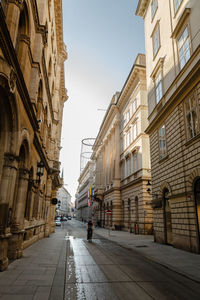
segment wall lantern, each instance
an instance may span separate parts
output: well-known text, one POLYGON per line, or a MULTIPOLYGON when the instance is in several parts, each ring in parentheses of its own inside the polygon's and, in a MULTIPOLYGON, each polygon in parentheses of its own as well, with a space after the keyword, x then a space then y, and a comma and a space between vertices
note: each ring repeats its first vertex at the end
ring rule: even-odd
POLYGON ((154 199, 151 203, 147 202, 146 203, 147 206, 149 204, 152 205, 153 208, 161 208, 162 206, 162 201, 160 200, 158 200, 158 194, 156 193, 152 193, 152 189, 151 188, 152 184, 151 184, 150 180, 147 180, 147 184, 146 185, 147 189, 146 190, 149 194, 150 196, 151 194, 154 199))
POLYGON ((40 181, 40 177, 44 175, 44 163, 41 161, 37 163, 37 171, 36 175, 37 175, 36 183, 38 183, 39 185, 40 181))

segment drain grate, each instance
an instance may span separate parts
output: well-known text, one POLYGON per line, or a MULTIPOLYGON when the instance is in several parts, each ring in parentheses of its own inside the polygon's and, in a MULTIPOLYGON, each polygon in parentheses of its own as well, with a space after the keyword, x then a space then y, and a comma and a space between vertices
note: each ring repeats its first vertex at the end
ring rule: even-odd
POLYGON ((147 245, 137 245, 139 246, 134 246, 138 248, 149 247, 147 245))

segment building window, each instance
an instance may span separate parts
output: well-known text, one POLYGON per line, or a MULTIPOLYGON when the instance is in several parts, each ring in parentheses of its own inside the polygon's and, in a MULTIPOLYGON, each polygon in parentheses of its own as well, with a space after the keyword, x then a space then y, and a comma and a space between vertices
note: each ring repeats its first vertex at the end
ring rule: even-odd
POLYGON ((180 69, 182 69, 185 65, 189 59, 191 55, 190 50, 190 44, 189 37, 188 26, 186 26, 184 30, 178 40, 178 51, 179 59, 180 69))
POLYGON ((122 161, 121 166, 121 180, 125 179, 124 178, 124 171, 125 169, 124 164, 125 166, 124 161, 122 161))
POLYGON ((158 103, 162 97, 163 93, 162 92, 162 77, 160 72, 159 74, 155 79, 155 92, 156 100, 156 104, 158 104, 158 103))
POLYGON ((127 177, 131 174, 131 170, 130 157, 127 157, 126 162, 126 175, 127 177))
POLYGON ((165 125, 161 125, 163 126, 159 128, 159 147, 160 159, 164 158, 165 157, 167 153, 166 140, 166 134, 165 125))
POLYGON ((157 24, 152 37, 153 43, 153 54, 154 58, 157 53, 160 47, 160 37, 159 28, 159 24, 157 24))
POLYGON ((133 173, 136 172, 138 167, 137 162, 137 153, 136 152, 132 154, 134 155, 132 156, 133 160, 133 173))
POLYGON ((126 122, 127 124, 130 119, 130 110, 128 110, 126 114, 126 122))
POLYGON ((175 14, 178 9, 182 1, 183 0, 174 0, 174 6, 175 14))
POLYGON ((136 139, 137 135, 137 126, 136 122, 133 126, 133 141, 136 139))
POLYGON ((131 141, 131 134, 130 130, 129 130, 126 135, 126 147, 128 147, 130 145, 131 141))
POLYGON ((192 96, 185 101, 185 109, 186 121, 187 135, 188 139, 192 138, 197 135, 199 127, 198 123, 197 110, 197 101, 194 93, 192 96))
POLYGON ((136 111, 137 107, 137 99, 135 99, 132 103, 132 113, 133 115, 136 111))
POLYGON ((151 7, 151 15, 153 21, 153 19, 155 14, 158 7, 158 5, 157 0, 152 0, 151 7))

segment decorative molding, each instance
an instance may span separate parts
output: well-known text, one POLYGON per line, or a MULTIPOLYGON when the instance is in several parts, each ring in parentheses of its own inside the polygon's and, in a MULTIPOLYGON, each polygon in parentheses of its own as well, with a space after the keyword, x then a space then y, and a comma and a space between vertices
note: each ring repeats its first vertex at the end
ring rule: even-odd
POLYGON ((159 70, 163 68, 164 61, 165 57, 160 57, 155 67, 150 76, 152 79, 153 80, 155 80, 155 78, 159 70))
POLYGON ((180 18, 175 28, 172 33, 171 38, 176 38, 182 27, 186 20, 189 16, 190 12, 191 14, 191 9, 189 8, 185 8, 185 9, 180 18))

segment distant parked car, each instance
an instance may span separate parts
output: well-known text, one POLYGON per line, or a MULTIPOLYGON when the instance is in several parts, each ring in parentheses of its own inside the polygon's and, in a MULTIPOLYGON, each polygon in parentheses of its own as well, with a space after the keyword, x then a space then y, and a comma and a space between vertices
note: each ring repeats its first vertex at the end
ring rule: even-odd
POLYGON ((55 225, 57 226, 61 226, 61 222, 58 218, 56 221, 55 219, 55 225))
POLYGON ((62 220, 63 221, 67 221, 68 220, 67 217, 63 217, 62 220))
POLYGON ((68 220, 71 220, 71 216, 68 216, 68 220))

